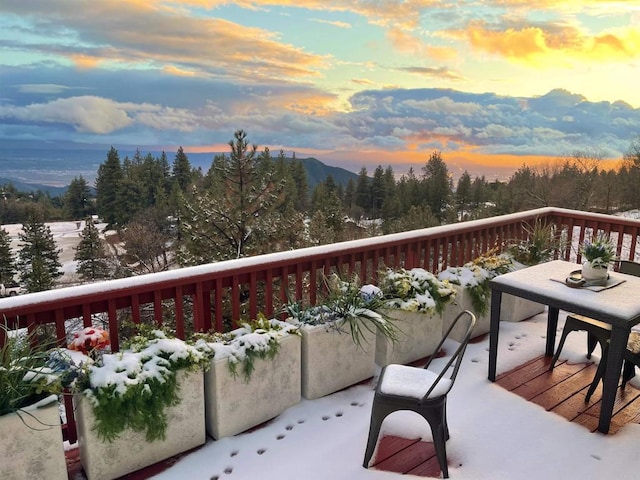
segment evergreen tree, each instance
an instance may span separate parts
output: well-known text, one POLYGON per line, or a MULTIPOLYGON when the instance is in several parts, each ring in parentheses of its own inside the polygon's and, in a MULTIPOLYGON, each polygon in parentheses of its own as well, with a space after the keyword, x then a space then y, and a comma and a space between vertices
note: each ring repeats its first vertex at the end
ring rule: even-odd
POLYGON ((461 221, 465 219, 465 215, 471 202, 471 178, 466 169, 458 180, 455 196, 456 207, 458 214, 458 220, 461 221))
POLYGON ((371 195, 371 218, 378 218, 380 215, 384 201, 387 195, 384 175, 384 171, 381 165, 379 165, 374 172, 373 180, 372 178, 370 185, 371 195))
POLYGON ((355 200, 356 205, 362 208, 366 216, 369 216, 371 213, 371 193, 370 180, 367 174, 367 170, 363 166, 359 173, 357 183, 356 185, 355 200))
POLYGON ((28 222, 23 225, 23 229, 19 236, 21 242, 18 258, 17 266, 20 273, 20 280, 29 293, 48 290, 54 287, 56 279, 63 275, 59 258, 60 250, 57 249, 51 230, 38 217, 35 212, 31 212, 28 222))
POLYGON ((418 206, 414 205, 397 218, 388 220, 383 226, 383 230, 385 234, 409 231, 436 226, 440 224, 439 220, 430 210, 428 206, 418 206))
POLYGON ((339 241, 344 239, 342 235, 344 230, 344 214, 342 208, 342 203, 338 193, 338 189, 332 176, 330 174, 325 181, 317 185, 314 190, 313 199, 313 209, 314 213, 313 217, 314 227, 316 232, 320 232, 323 228, 331 232, 318 239, 313 238, 313 233, 309 233, 313 244, 326 243, 327 238, 334 239, 331 241, 339 241), (320 211, 321 215, 314 215, 320 211))
POLYGON ((10 237, 8 232, 4 228, 0 228, 0 283, 8 284, 14 281, 14 275, 16 274, 15 261, 14 255, 11 246, 10 237))
POLYGON ((291 170, 292 180, 297 189, 295 207, 296 211, 304 213, 309 209, 309 188, 307 178, 307 174, 303 164, 295 158, 295 153, 294 157, 291 161, 291 170))
POLYGON ((79 220, 85 218, 90 212, 90 206, 91 192, 87 181, 81 176, 73 179, 70 184, 63 198, 64 208, 69 218, 79 220))
POLYGON ((117 209, 115 213, 115 219, 117 224, 121 226, 126 224, 140 212, 146 209, 147 187, 132 169, 130 163, 125 163, 124 174, 117 187, 117 209))
POLYGON ((76 249, 74 260, 78 262, 76 270, 81 279, 91 281, 108 278, 110 273, 105 248, 103 242, 100 238, 99 232, 92 219, 88 217, 85 222, 85 226, 81 234, 81 239, 76 249))
POLYGON ((193 178, 191 166, 187 156, 184 151, 181 145, 177 152, 173 163, 172 172, 173 181, 178 185, 180 191, 185 192, 191 184, 193 178))
POLYGON ((446 215, 445 211, 449 203, 451 196, 451 183, 447 167, 439 151, 432 153, 427 163, 423 168, 424 190, 428 205, 431 211, 441 223, 446 215))
POLYGON ((96 185, 96 204, 97 212, 108 225, 115 225, 117 221, 118 207, 118 194, 121 189, 120 185, 123 175, 122 168, 117 150, 112 146, 107 155, 107 160, 99 166, 95 183, 96 185))
POLYGON ((216 170, 207 174, 210 191, 196 191, 191 200, 187 199, 181 217, 181 233, 183 245, 181 252, 181 264, 199 264, 265 253, 290 248, 292 234, 300 235, 302 223, 301 215, 286 217, 279 211, 283 201, 284 182, 275 180, 273 172, 258 168, 256 155, 257 145, 249 146, 244 130, 237 130, 234 135, 235 139, 229 142, 231 150, 229 158, 216 158, 212 167, 216 170))
POLYGON ((354 218, 355 216, 354 208, 355 204, 355 184, 352 178, 349 179, 345 188, 343 203, 344 208, 348 216, 354 218))

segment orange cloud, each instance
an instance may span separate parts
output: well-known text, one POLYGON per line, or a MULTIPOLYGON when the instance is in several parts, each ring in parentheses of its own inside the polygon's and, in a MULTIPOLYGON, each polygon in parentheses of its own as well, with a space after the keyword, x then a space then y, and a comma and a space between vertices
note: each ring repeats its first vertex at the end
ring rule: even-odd
POLYGON ((196 75, 195 72, 182 69, 179 68, 171 65, 168 65, 163 68, 164 73, 165 72, 171 75, 182 76, 191 77, 196 75))
POLYGON ((392 45, 394 49, 403 54, 423 57, 441 61, 450 60, 456 58, 458 54, 456 50, 450 47, 446 47, 434 46, 426 44, 422 38, 418 36, 410 34, 406 30, 399 28, 391 28, 386 32, 386 36, 392 45))
POLYGON ((481 22, 474 22, 469 24, 467 31, 460 33, 475 49, 514 60, 542 66, 557 64, 565 64, 569 61, 586 61, 613 62, 640 58, 640 31, 632 28, 626 28, 596 36, 590 36, 575 27, 552 25, 523 27, 519 29, 511 28, 504 30, 489 29, 481 22))
POLYGON ((85 55, 81 54, 72 54, 68 56, 74 63, 78 68, 86 69, 90 69, 95 68, 104 60, 94 56, 85 55))

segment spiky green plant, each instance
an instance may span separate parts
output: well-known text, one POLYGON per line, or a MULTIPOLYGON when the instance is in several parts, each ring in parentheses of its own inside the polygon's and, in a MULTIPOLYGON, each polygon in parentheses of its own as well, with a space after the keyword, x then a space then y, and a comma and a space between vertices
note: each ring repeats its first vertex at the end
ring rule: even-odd
POLYGON ((362 349, 367 336, 366 332, 380 334, 394 342, 398 340, 398 330, 391 319, 383 313, 387 305, 381 293, 377 287, 366 288, 360 285, 359 280, 355 277, 347 281, 335 274, 323 278, 324 292, 323 298, 315 306, 305 306, 300 302, 289 302, 283 306, 283 311, 292 319, 302 324, 315 325, 325 325, 340 332, 348 331, 356 345, 362 349))
POLYGON ((0 335, 5 335, 6 341, 0 350, 0 416, 17 411, 53 394, 58 395, 63 391, 64 372, 56 369, 56 360, 52 353, 56 343, 53 341, 36 343, 37 332, 25 333, 21 331, 9 331, 5 324, 0 324, 0 335))

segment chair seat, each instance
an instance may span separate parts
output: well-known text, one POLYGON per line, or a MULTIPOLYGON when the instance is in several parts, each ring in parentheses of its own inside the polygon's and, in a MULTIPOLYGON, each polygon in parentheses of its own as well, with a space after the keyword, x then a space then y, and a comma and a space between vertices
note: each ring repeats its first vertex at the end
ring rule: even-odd
POLYGON ((627 345, 627 349, 631 354, 636 355, 640 355, 640 332, 636 331, 631 331, 628 340, 627 345))
MULTIPOLYGON (((418 400, 422 399, 437 378, 439 374, 426 369, 421 369, 409 366, 396 364, 391 364, 386 366, 382 378, 380 389, 381 393, 391 395, 410 397, 418 400)), ((427 398, 434 398, 446 394, 450 388, 452 381, 448 378, 443 377, 431 392, 427 398)))
POLYGON ((612 326, 608 323, 604 322, 582 315, 572 313, 568 315, 567 319, 570 317, 583 323, 593 327, 598 328, 604 331, 609 331, 610 333, 612 326))

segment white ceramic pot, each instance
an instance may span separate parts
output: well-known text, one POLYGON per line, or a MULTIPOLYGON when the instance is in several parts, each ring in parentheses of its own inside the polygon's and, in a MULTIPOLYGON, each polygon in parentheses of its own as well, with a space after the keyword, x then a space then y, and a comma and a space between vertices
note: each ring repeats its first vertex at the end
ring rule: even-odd
POLYGON ((302 378, 302 396, 307 399, 315 399, 338 391, 372 377, 375 372, 376 332, 363 330, 363 336, 360 347, 353 341, 348 325, 342 324, 339 330, 331 325, 302 326, 300 330, 302 337, 302 360, 301 364, 302 378))
POLYGON ((274 358, 256 359, 254 363, 254 369, 248 382, 244 378, 239 365, 235 377, 230 370, 227 358, 214 359, 205 374, 206 420, 206 430, 215 439, 235 435, 269 420, 277 416, 288 408, 300 402, 301 398, 301 337, 295 334, 287 334, 280 339, 280 348, 274 358))
POLYGON ((50 404, 39 408, 35 406, 27 407, 23 411, 0 416, 0 460, 1 470, 0 477, 4 480, 66 480, 68 476, 60 420, 59 403, 55 399, 50 404))
POLYGON ((584 261, 582 265, 582 277, 586 280, 600 280, 606 278, 608 274, 608 268, 603 268, 595 267, 588 261, 584 261))
POLYGON ((117 478, 201 445, 206 442, 204 396, 204 376, 201 370, 190 372, 181 369, 177 374, 180 402, 166 410, 168 423, 165 440, 149 442, 145 439, 145 433, 128 429, 112 442, 102 441, 93 429, 95 422, 92 406, 82 394, 73 395, 78 432, 78 442, 81 462, 88 480, 108 480, 117 478))
POLYGON ((375 361, 381 368, 391 363, 400 364, 407 364, 426 357, 433 354, 442 336, 443 324, 443 316, 436 313, 414 312, 397 309, 387 309, 383 311, 391 319, 399 330, 398 341, 394 343, 379 333, 376 340, 376 352, 375 361))

